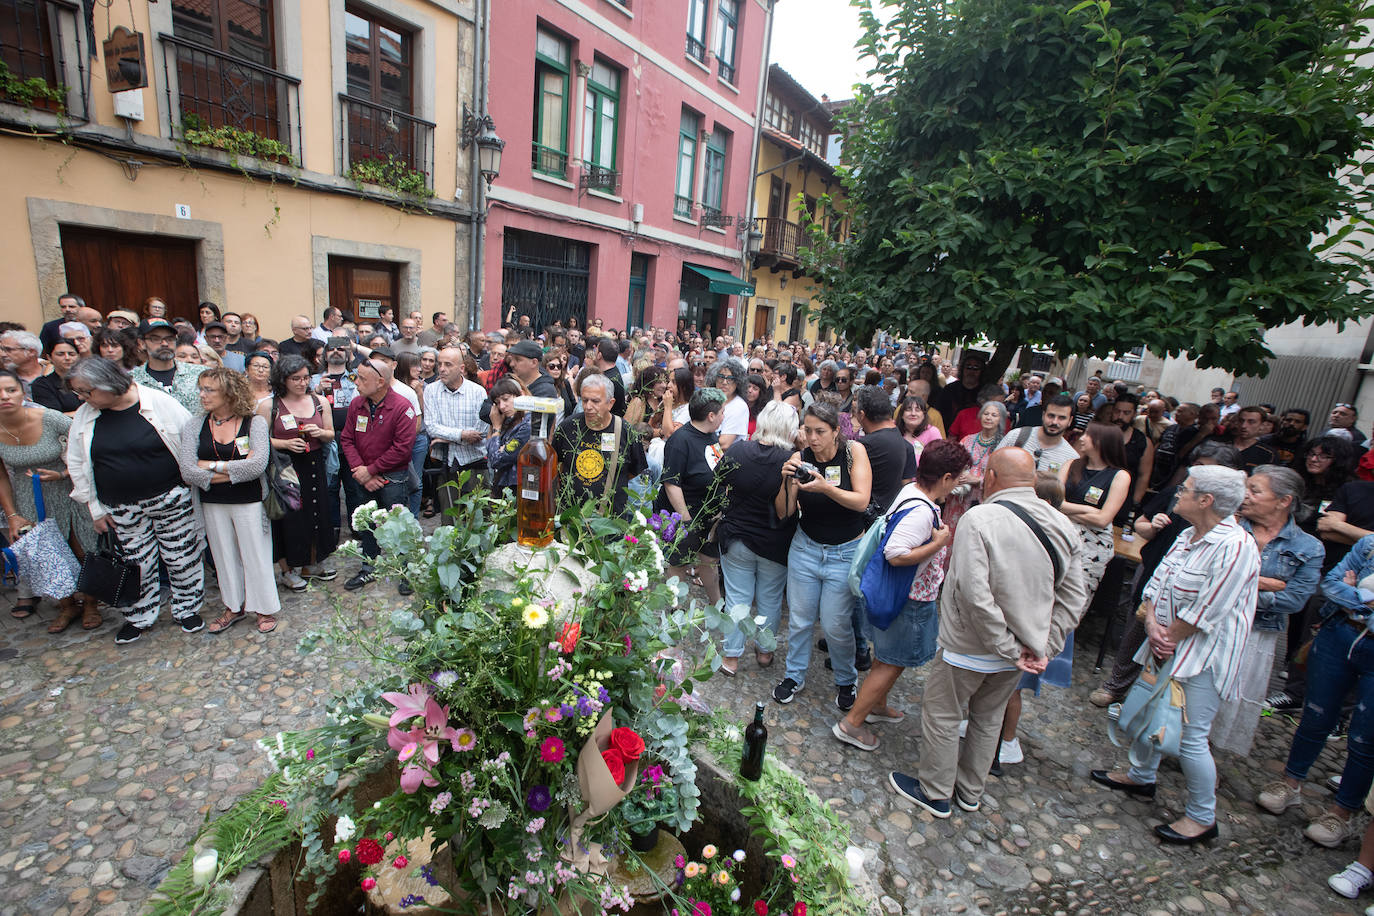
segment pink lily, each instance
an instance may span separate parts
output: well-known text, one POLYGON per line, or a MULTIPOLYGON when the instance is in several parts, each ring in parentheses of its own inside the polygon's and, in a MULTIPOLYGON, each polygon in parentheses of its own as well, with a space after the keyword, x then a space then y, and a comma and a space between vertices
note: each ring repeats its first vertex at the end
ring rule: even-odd
POLYGON ((437 781, 430 773, 430 769, 438 763, 440 752, 440 741, 452 745, 458 735, 458 731, 448 724, 448 708, 441 706, 431 697, 426 697, 423 708, 424 724, 405 731, 392 727, 387 736, 388 745, 397 752, 399 762, 405 765, 401 775, 402 789, 409 794, 414 792, 422 782, 428 786, 437 786, 437 781))
POLYGON ((390 717, 389 724, 393 727, 403 721, 424 716, 426 701, 430 697, 424 684, 416 683, 409 686, 406 693, 390 692, 382 694, 382 698, 397 707, 390 717))

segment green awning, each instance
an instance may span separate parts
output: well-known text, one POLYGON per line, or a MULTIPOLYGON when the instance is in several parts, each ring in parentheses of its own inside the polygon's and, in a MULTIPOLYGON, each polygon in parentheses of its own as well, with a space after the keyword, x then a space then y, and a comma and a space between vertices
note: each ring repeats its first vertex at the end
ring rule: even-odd
POLYGON ((684 265, 709 281, 709 290, 714 293, 752 297, 756 291, 754 285, 724 271, 695 265, 688 263, 684 265))

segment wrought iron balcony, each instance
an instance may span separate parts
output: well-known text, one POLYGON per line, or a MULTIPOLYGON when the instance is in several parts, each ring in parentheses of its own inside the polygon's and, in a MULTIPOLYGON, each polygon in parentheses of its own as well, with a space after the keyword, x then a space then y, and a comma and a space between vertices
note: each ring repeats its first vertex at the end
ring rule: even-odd
POLYGON ((703 204, 699 222, 702 226, 723 227, 727 226, 734 220, 731 216, 716 208, 703 204))
POLYGON ((253 62, 164 33, 159 36, 165 50, 164 79, 171 137, 184 139, 188 124, 202 125, 207 132, 227 128, 277 141, 289 151, 289 157, 299 161, 301 154, 299 80, 253 62))
POLYGON ((532 168, 538 172, 560 178, 566 178, 568 166, 568 154, 556 148, 532 143, 532 168))
POLYGON ((690 197, 686 197, 679 195, 675 195, 674 200, 674 215, 687 219, 691 219, 693 215, 694 204, 690 197))
POLYGON ((689 34, 686 37, 686 54, 699 61, 704 63, 706 59, 706 47, 703 41, 689 34))
POLYGON ((765 217, 758 220, 759 228, 763 236, 759 249, 760 255, 768 255, 781 261, 798 262, 798 249, 801 245, 803 236, 800 224, 779 218, 765 217))
POLYGON ((582 163, 579 180, 580 188, 594 190, 613 195, 618 194, 620 189, 621 173, 614 169, 588 163, 582 163))
POLYGON ((735 84, 736 69, 734 65, 718 58, 718 73, 720 78, 731 85, 735 84))
POLYGON ((433 188, 434 133, 435 124, 406 113, 340 93, 340 127, 342 172, 347 175, 355 163, 370 159, 392 160, 425 177, 426 187, 433 188))

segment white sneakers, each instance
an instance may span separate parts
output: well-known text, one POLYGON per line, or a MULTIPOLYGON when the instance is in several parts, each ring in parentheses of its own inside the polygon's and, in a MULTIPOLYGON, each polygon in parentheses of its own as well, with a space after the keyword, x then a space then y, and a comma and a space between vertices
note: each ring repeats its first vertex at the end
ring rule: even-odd
POLYGON ((1014 738, 1010 741, 1002 741, 1000 746, 999 761, 1003 764, 1018 764, 1023 762, 1025 758, 1022 748, 1019 742, 1019 738, 1014 738))

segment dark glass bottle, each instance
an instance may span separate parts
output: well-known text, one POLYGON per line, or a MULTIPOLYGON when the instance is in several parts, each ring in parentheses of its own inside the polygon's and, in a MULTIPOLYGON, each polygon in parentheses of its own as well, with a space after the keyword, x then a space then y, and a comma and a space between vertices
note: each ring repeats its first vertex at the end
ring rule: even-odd
POLYGON ((746 728, 744 734, 744 745, 740 769, 740 776, 755 782, 760 778, 765 754, 767 738, 767 730, 763 723, 764 703, 757 703, 753 721, 746 728))

